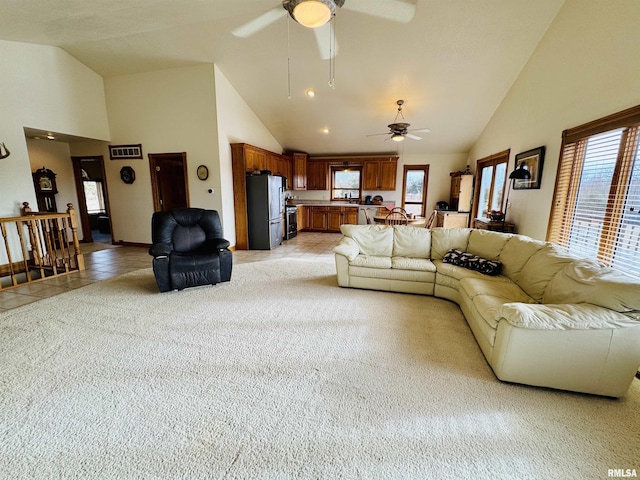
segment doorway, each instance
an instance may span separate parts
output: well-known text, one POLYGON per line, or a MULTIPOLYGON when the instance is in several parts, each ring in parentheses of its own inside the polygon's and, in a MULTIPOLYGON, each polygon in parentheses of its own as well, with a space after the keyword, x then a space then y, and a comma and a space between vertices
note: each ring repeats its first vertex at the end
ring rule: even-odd
POLYGON ((108 244, 112 244, 111 225, 103 156, 87 156, 85 157, 71 157, 73 166, 75 184, 79 203, 78 208, 78 213, 83 235, 82 243, 89 243, 96 242, 108 244))
POLYGON ((177 208, 184 208, 189 206, 188 195, 186 152, 175 153, 149 154, 152 190, 154 205, 154 211, 165 211, 177 208))

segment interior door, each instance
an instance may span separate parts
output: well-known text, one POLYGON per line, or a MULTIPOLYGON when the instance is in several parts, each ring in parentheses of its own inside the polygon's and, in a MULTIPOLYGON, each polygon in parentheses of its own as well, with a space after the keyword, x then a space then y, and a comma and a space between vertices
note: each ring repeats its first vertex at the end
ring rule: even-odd
POLYGON ((177 208, 184 208, 189 206, 188 195, 186 152, 175 153, 149 154, 153 198, 155 211, 165 211, 177 208))
POLYGON ((78 200, 77 211, 82 231, 82 243, 89 243, 93 242, 92 225, 89 212, 87 198, 85 192, 84 184, 85 176, 83 172, 91 172, 90 177, 98 180, 101 185, 104 210, 103 215, 109 218, 109 231, 111 231, 110 224, 109 205, 103 156, 94 156, 71 157, 74 174, 74 179, 78 200))

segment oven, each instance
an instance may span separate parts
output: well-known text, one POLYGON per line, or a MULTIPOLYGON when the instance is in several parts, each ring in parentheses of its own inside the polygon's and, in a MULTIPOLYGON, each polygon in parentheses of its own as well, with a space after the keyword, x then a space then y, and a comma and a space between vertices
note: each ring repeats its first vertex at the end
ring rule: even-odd
POLYGON ((298 225, 297 224, 297 207, 286 205, 285 208, 285 222, 284 239, 287 240, 294 238, 297 234, 298 225))

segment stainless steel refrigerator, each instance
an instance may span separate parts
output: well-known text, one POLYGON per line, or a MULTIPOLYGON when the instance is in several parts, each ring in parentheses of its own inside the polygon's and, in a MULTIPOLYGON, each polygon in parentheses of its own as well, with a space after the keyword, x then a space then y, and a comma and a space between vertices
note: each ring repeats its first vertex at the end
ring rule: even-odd
POLYGON ((284 189, 282 176, 262 175, 246 175, 248 230, 249 250, 269 250, 281 245, 283 238, 284 189))

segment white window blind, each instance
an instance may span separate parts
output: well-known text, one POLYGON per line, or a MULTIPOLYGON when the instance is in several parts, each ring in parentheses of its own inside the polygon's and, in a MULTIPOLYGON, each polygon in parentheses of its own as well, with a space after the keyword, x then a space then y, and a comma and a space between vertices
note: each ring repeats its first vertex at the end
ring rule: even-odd
POLYGON ((565 247, 572 253, 594 259, 634 276, 640 277, 640 169, 639 150, 640 106, 563 133, 563 143, 548 234, 548 239, 565 247))

